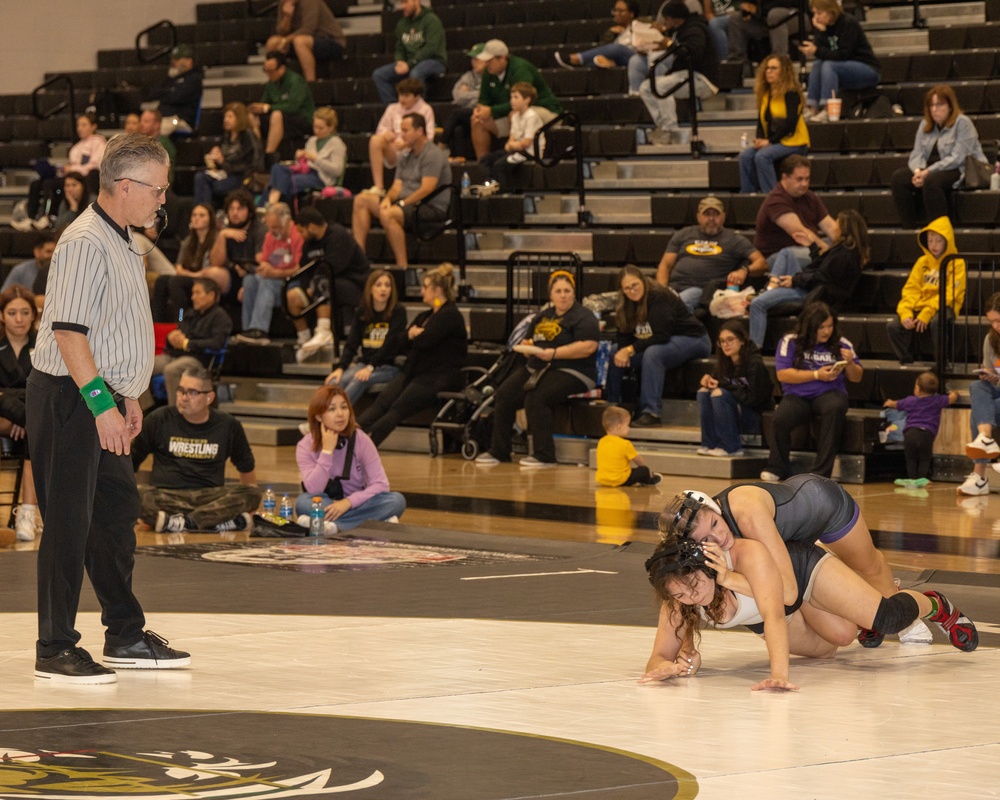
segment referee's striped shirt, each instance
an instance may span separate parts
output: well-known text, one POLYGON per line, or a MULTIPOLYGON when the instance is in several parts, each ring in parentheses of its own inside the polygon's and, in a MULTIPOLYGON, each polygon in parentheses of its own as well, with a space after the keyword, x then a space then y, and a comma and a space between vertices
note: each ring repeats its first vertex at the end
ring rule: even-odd
POLYGON ((68 330, 85 334, 99 374, 110 388, 128 398, 136 398, 148 387, 153 367, 154 341, 152 318, 143 260, 129 230, 120 228, 95 201, 63 233, 52 257, 46 291, 44 308, 32 357, 33 368, 54 376, 67 376, 69 372, 53 335, 54 330, 68 330))

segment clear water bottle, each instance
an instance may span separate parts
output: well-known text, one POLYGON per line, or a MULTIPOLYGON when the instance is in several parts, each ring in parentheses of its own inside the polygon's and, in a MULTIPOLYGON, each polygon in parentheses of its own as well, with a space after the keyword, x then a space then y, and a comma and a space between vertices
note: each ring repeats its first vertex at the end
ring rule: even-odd
POLYGON ((264 514, 274 514, 276 507, 276 497, 271 487, 268 486, 263 496, 262 506, 264 514))
POLYGON ((466 197, 470 196, 471 190, 471 183, 468 171, 463 171, 461 182, 461 196, 466 197))
POLYGON ((319 496, 313 496, 309 517, 309 535, 318 537, 323 535, 324 531, 324 510, 322 506, 322 498, 319 496))
POLYGON ((995 165, 994 171, 990 178, 990 191, 1000 191, 1000 160, 998 160, 995 165))
POLYGON ((282 497, 279 509, 279 513, 282 518, 289 520, 293 520, 293 510, 292 503, 288 494, 286 492, 282 497))
POLYGON ((740 150, 742 151, 747 149, 750 145, 750 137, 746 132, 742 132, 740 139, 740 150))

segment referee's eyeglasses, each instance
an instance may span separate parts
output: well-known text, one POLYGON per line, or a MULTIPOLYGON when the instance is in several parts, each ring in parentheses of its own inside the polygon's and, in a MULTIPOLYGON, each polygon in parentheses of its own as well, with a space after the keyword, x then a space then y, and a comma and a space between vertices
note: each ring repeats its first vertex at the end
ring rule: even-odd
POLYGON ((165 195, 166 191, 170 188, 170 183, 163 186, 156 186, 140 180, 128 177, 121 177, 123 178, 114 179, 114 182, 119 182, 125 180, 130 180, 130 181, 147 187, 153 189, 156 195, 165 195))

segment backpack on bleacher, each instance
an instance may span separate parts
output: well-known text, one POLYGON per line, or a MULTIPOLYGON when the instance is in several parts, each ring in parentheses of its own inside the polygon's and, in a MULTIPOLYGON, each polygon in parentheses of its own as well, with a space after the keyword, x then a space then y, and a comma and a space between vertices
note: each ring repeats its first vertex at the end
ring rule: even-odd
POLYGON ((862 96, 852 107, 848 115, 849 119, 882 119, 894 116, 891 99, 884 94, 876 94, 872 96, 862 96))

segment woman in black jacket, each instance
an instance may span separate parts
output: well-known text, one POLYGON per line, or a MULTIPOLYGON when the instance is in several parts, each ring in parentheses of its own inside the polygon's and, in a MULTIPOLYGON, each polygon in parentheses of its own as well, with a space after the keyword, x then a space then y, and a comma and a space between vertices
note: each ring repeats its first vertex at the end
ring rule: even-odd
POLYGON ((24 445, 25 462, 22 483, 22 503, 15 509, 16 519, 15 528, 17 540, 32 541, 41 525, 41 516, 36 512, 37 502, 25 436, 25 423, 26 411, 25 398, 26 380, 32 369, 31 354, 35 344, 38 313, 34 294, 23 286, 13 285, 0 293, 0 320, 2 327, 0 338, 0 434, 24 445))
POLYGON ((749 319, 750 337, 759 347, 763 347, 769 310, 784 303, 799 301, 806 302, 823 301, 836 313, 840 311, 853 294, 869 257, 868 233, 865 221, 857 211, 845 210, 837 216, 840 236, 826 252, 818 256, 806 267, 800 268, 797 259, 787 251, 783 251, 771 267, 771 280, 768 288, 752 300, 749 306, 749 319))
POLYGON ((831 96, 840 97, 840 89, 861 90, 877 86, 880 79, 880 64, 858 20, 852 15, 843 13, 838 0, 811 0, 813 39, 800 44, 799 49, 805 56, 816 58, 809 75, 807 93, 807 121, 816 123, 828 121, 827 103, 831 96))
POLYGON ((466 359, 468 338, 464 319, 455 302, 454 266, 447 264, 425 271, 422 284, 422 301, 431 308, 416 317, 406 331, 405 349, 407 361, 402 373, 382 390, 373 404, 359 416, 358 424, 378 447, 403 419, 438 402, 438 392, 460 390, 462 380, 460 370, 466 359))
POLYGON ((711 352, 711 342, 705 328, 689 311, 677 294, 656 284, 637 267, 628 264, 619 272, 618 281, 620 287, 615 317, 618 331, 618 349, 609 368, 607 383, 608 402, 620 402, 622 378, 627 370, 639 370, 641 378, 639 400, 632 426, 637 427, 651 427, 660 425, 665 372, 680 366, 691 359, 707 357, 711 352))
POLYGON ((223 140, 207 153, 205 159, 211 169, 195 172, 193 195, 196 203, 210 204, 225 197, 229 192, 243 185, 245 179, 254 172, 263 170, 263 147, 261 141, 251 128, 247 107, 243 103, 235 102, 226 105, 223 112, 223 140))
POLYGON ((713 372, 702 376, 697 396, 702 434, 698 455, 721 456, 742 455, 741 434, 756 434, 761 431, 761 413, 774 407, 774 386, 759 350, 749 336, 742 320, 732 319, 721 326, 718 338, 718 363, 713 372))

